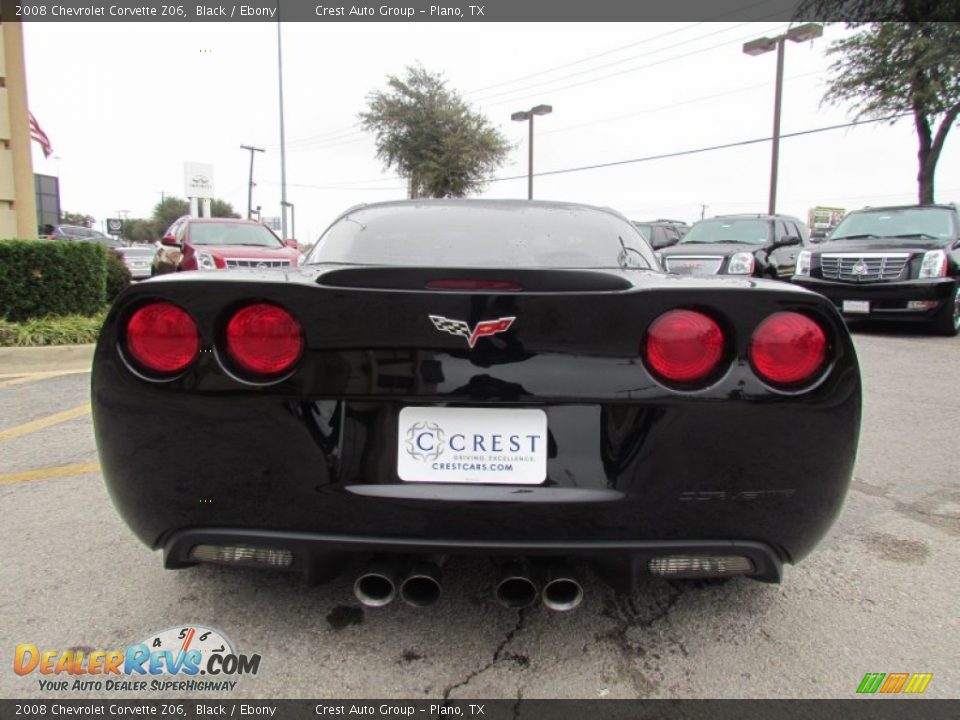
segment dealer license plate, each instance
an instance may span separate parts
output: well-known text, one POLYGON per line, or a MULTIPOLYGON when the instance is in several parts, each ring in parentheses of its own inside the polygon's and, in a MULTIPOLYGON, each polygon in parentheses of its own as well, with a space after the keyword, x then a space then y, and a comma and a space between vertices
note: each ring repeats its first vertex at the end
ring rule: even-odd
POLYGON ((870 311, 870 305, 869 301, 843 300, 842 303, 842 311, 845 313, 855 313, 868 314, 870 311))
POLYGON ((546 412, 535 409, 408 407, 401 410, 399 418, 397 469, 401 480, 411 482, 530 485, 540 484, 546 479, 547 433, 546 412))

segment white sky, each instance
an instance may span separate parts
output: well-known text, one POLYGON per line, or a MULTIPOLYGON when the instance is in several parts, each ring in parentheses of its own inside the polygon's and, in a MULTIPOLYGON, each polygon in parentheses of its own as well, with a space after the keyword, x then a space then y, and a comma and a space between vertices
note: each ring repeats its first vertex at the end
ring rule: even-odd
MULTIPOLYGON (((554 114, 536 118, 535 172, 618 161, 771 135, 776 53, 753 57, 741 53, 743 41, 785 30, 785 23, 556 23, 284 23, 282 25, 288 197, 295 206, 296 235, 301 242, 312 242, 337 214, 353 204, 405 197, 405 184, 376 160, 373 140, 355 125, 368 93, 385 87, 387 77, 414 63, 444 74, 449 84, 500 128, 517 147, 497 176, 526 175, 528 125, 509 121, 511 112, 542 103, 553 105, 554 114)), ((267 217, 280 215, 280 163, 276 24, 26 23, 25 32, 29 105, 52 142, 55 157, 46 160, 34 143, 34 172, 60 175, 62 209, 93 214, 99 222, 126 209, 131 217, 148 217, 161 192, 183 196, 183 162, 213 163, 216 193, 245 215, 249 158, 241 143, 268 149, 256 155, 254 201, 267 217)), ((704 202, 707 216, 731 212, 766 212, 771 145, 764 144, 534 179, 534 197, 612 206, 633 219, 664 217, 698 220, 704 202)), ((916 201, 916 137, 909 118, 892 126, 876 124, 781 141, 778 210, 806 217, 807 208, 820 204, 848 208, 916 201)), ((848 108, 820 107, 829 60, 823 51, 846 30, 828 25, 823 39, 787 46, 781 133, 843 123, 853 118, 848 108)), ((937 172, 937 201, 960 201, 960 129, 952 130, 937 172)), ((484 197, 526 197, 526 178, 489 184, 484 197)))

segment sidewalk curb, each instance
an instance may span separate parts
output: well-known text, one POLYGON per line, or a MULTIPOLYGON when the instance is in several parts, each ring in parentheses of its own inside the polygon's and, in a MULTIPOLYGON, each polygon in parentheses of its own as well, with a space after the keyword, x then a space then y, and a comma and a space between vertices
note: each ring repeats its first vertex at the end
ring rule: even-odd
POLYGON ((0 375, 20 373, 24 374, 73 370, 90 370, 95 344, 84 344, 82 345, 70 345, 31 347, 0 347, 0 375))

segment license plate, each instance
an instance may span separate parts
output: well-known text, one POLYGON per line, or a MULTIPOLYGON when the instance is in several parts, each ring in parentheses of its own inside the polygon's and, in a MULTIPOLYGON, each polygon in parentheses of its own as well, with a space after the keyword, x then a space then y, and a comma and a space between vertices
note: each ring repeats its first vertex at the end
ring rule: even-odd
POLYGON ((401 410, 399 418, 397 468, 400 479, 409 482, 529 485, 541 484, 546 478, 547 436, 546 412, 535 409, 460 408, 409 407, 401 410))
POLYGON ((842 311, 845 313, 870 313, 870 305, 869 301, 842 300, 842 311))

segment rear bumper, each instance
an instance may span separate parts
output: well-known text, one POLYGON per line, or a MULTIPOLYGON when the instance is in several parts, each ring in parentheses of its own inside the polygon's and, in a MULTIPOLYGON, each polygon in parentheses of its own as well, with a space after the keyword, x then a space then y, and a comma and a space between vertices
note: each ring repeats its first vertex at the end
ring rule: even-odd
POLYGON ((957 279, 951 277, 893 282, 851 283, 804 277, 793 277, 793 283, 825 296, 848 318, 882 317, 888 319, 928 321, 951 299, 957 279), (870 301, 870 313, 844 313, 843 300, 870 301), (925 308, 909 308, 909 302, 928 302, 936 304, 925 308))
POLYGON ((179 531, 168 538, 163 548, 165 567, 173 569, 191 566, 190 551, 198 545, 241 546, 291 551, 292 563, 285 569, 303 574, 308 581, 325 579, 340 570, 349 555, 381 553, 399 555, 472 555, 541 558, 560 557, 588 560, 605 580, 614 586, 626 589, 634 587, 643 579, 652 576, 648 564, 655 558, 690 555, 720 557, 738 556, 749 558, 755 568, 748 576, 759 581, 777 583, 782 579, 782 560, 774 550, 764 543, 742 540, 674 540, 668 541, 634 540, 565 542, 561 541, 535 541, 518 539, 474 540, 431 538, 403 538, 282 532, 224 528, 194 528, 179 531))

